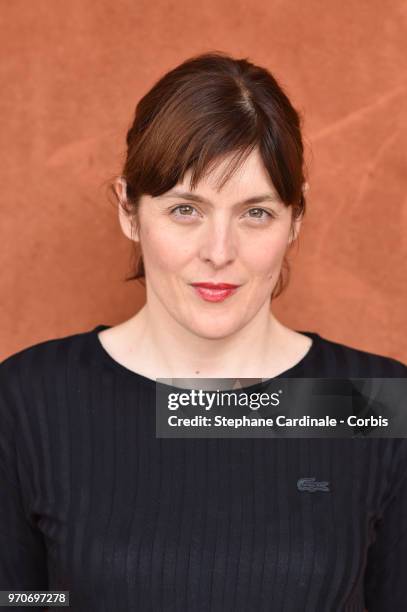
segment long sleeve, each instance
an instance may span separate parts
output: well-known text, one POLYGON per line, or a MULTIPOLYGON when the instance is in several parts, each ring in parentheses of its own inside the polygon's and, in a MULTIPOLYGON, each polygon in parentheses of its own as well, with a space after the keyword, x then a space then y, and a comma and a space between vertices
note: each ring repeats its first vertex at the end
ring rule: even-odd
POLYGON ((369 548, 365 578, 365 599, 368 612, 387 612, 391 610, 407 610, 407 457, 406 446, 407 440, 399 439, 399 452, 391 488, 385 501, 383 511, 376 524, 376 537, 373 545, 369 548))
MULTIPOLYGON (((19 589, 68 591, 71 612, 105 610, 117 612, 162 611, 224 612, 271 611, 299 612, 397 612, 407 610, 407 439, 387 438, 242 438, 158 438, 156 416, 157 382, 132 371, 113 359, 99 341, 100 325, 93 330, 48 341, 29 347, 0 363, 0 590, 19 589), (297 484, 305 478, 330 484, 317 490, 302 489, 297 484)), ((407 377, 407 367, 392 360, 330 342, 313 333, 312 351, 288 371, 291 378, 407 377)))
POLYGON ((36 590, 47 589, 48 576, 47 569, 46 549, 42 533, 32 524, 26 515, 18 471, 17 450, 16 442, 18 431, 16 412, 15 392, 17 388, 13 384, 7 364, 3 362, 0 366, 0 590, 36 590))

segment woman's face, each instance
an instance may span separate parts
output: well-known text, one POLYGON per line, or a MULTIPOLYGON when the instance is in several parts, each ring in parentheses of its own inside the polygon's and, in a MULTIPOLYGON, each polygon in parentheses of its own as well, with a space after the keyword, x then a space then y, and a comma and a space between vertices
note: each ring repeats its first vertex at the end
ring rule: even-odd
POLYGON ((223 338, 240 330, 261 312, 268 314, 271 294, 276 284, 289 240, 297 235, 301 222, 296 221, 291 233, 292 209, 281 202, 264 168, 259 153, 255 150, 218 193, 215 184, 227 160, 218 165, 212 174, 202 179, 193 192, 189 192, 190 171, 173 189, 158 197, 142 195, 139 208, 139 231, 132 228, 128 217, 120 214, 122 229, 129 238, 140 240, 145 271, 148 307, 169 315, 182 326, 198 336, 208 338, 223 338), (240 286, 227 297, 219 301, 208 301, 193 287, 191 283, 226 283, 240 286), (264 201, 253 199, 268 196, 264 201))

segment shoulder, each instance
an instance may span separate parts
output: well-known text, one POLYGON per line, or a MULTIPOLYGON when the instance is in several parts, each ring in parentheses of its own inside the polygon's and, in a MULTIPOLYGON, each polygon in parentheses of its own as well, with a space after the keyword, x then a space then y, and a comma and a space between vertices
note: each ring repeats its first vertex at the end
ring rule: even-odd
POLYGON ((86 331, 45 340, 39 342, 25 347, 4 358, 0 363, 0 388, 7 384, 8 387, 18 384, 26 383, 31 380, 38 380, 38 376, 42 376, 48 373, 53 374, 59 369, 61 365, 65 366, 68 360, 74 357, 78 347, 82 344, 89 332, 86 331))
POLYGON ((385 378, 407 378, 407 365, 393 357, 378 353, 367 351, 357 347, 335 341, 318 335, 322 360, 328 376, 370 377, 385 378))
POLYGON ((17 424, 30 423, 30 430, 34 431, 40 422, 44 420, 47 409, 51 406, 56 410, 61 403, 60 399, 68 393, 75 398, 81 381, 89 380, 89 340, 90 330, 60 337, 48 339, 25 347, 3 359, 0 363, 0 420, 4 426, 7 422, 9 427, 16 428, 17 424))

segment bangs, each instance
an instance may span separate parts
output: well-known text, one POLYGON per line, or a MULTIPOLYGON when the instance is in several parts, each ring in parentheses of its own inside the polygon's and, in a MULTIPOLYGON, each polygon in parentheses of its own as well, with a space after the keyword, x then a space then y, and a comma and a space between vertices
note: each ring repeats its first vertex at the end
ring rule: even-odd
MULTIPOLYGON (((154 197, 161 195, 183 180, 187 172, 191 170, 190 189, 194 190, 202 178, 207 176, 216 170, 219 164, 230 157, 225 168, 217 181, 216 186, 219 191, 243 164, 252 151, 259 145, 256 123, 252 115, 239 108, 229 112, 227 116, 215 112, 209 113, 207 108, 201 114, 195 110, 194 100, 183 100, 184 104, 163 109, 145 131, 137 149, 137 164, 142 170, 136 180, 140 190, 154 197)), ((135 182, 134 174, 131 184, 135 182)))

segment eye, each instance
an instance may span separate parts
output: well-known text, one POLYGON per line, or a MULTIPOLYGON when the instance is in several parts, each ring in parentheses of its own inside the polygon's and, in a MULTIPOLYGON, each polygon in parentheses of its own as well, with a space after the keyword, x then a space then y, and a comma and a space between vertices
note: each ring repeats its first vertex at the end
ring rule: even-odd
POLYGON ((248 213, 252 213, 254 211, 260 214, 254 215, 256 216, 249 215, 249 218, 259 220, 264 220, 274 218, 274 214, 262 208, 253 208, 248 211, 248 213), (263 215, 260 213, 266 213, 263 215))
POLYGON ((192 217, 191 211, 196 210, 193 206, 183 204, 185 205, 179 205, 170 211, 170 214, 176 217, 192 217), (185 211, 180 214, 175 214, 176 211, 185 211), (184 212, 187 211, 186 215, 184 212))

